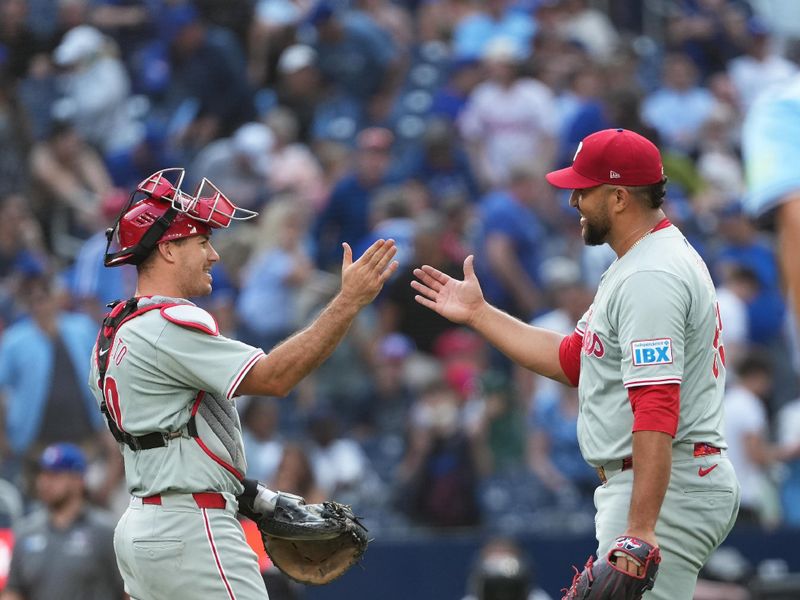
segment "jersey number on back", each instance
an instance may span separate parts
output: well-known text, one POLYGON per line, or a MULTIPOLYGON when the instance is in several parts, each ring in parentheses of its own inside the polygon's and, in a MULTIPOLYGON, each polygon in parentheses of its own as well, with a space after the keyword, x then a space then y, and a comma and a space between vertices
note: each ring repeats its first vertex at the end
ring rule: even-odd
POLYGON ((113 377, 107 375, 104 380, 104 395, 109 413, 111 417, 119 429, 123 431, 121 413, 119 393, 116 382, 113 377))

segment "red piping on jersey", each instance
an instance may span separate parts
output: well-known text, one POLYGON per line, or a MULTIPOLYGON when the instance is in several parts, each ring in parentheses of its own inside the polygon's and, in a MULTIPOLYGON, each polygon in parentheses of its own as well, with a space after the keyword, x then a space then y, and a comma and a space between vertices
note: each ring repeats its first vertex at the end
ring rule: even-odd
POLYGON ((668 227, 672 225, 672 224, 669 219, 665 217, 665 218, 660 221, 654 228, 650 230, 650 233, 652 233, 668 227))
POLYGON ((253 356, 245 365, 236 377, 226 393, 226 398, 231 399, 234 395, 241 381, 259 359, 266 354, 262 351, 253 356))
MULTIPOLYGON (((235 467, 226 462, 209 449, 198 435, 196 436, 192 436, 201 448, 210 458, 235 476, 240 481, 244 479, 244 474, 240 473, 235 467)), ((196 418, 200 403, 205 395, 205 391, 199 391, 195 399, 191 412, 192 418, 196 418)))
POLYGON ((204 507, 201 511, 203 518, 206 532, 214 560, 221 578, 226 589, 230 600, 236 600, 221 563, 216 546, 210 524, 207 511, 204 507))
POLYGON ((632 431, 656 431, 669 434, 674 438, 676 434, 678 425, 680 408, 680 385, 675 383, 665 383, 667 384, 641 386, 628 389, 628 394, 633 412, 634 418, 632 431))

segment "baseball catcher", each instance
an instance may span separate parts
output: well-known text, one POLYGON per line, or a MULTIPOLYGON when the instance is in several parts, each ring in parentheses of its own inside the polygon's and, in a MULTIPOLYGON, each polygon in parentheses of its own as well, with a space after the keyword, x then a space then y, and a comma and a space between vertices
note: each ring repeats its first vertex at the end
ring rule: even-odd
POLYGON ((653 588, 661 558, 659 549, 638 538, 620 535, 615 541, 607 555, 595 562, 593 557, 589 557, 583 571, 576 573, 570 588, 566 590, 562 600, 640 600, 645 592, 653 588), (624 559, 638 567, 638 574, 633 574, 617 566, 618 559, 624 559))
POLYGON ((239 513, 253 520, 258 526, 267 553, 275 566, 292 579, 301 583, 315 585, 325 584, 339 577, 353 565, 357 563, 366 550, 368 543, 367 530, 353 513, 350 506, 331 501, 308 505, 302 497, 282 492, 273 492, 256 480, 244 480, 245 491, 239 498, 239 513))

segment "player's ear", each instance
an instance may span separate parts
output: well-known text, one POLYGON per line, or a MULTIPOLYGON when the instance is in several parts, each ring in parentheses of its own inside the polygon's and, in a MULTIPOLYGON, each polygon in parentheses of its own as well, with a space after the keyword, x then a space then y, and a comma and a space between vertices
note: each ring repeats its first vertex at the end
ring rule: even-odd
POLYGON ((613 196, 612 207, 613 212, 621 212, 625 210, 633 200, 632 196, 627 188, 620 186, 614 186, 612 193, 613 196))
POLYGON ((169 263, 174 263, 176 259, 175 252, 175 244, 169 241, 165 241, 157 244, 156 251, 158 252, 162 259, 169 263))

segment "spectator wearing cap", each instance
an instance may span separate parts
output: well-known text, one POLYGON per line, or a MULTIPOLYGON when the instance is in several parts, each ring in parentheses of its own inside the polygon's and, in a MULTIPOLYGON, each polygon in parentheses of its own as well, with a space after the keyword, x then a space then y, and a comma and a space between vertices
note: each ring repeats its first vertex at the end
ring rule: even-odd
POLYGON ((59 80, 62 96, 59 103, 82 136, 105 154, 130 148, 140 140, 143 130, 133 117, 129 104, 131 97, 131 86, 129 76, 121 60, 115 56, 114 44, 93 26, 81 25, 68 31, 53 53, 54 63, 64 71, 59 80))
POLYGON ((373 198, 382 185, 392 182, 389 172, 394 136, 388 129, 375 127, 363 130, 357 137, 354 168, 336 184, 325 207, 319 216, 314 228, 314 238, 318 240, 317 255, 317 265, 324 269, 334 268, 341 263, 341 242, 355 243, 369 233, 369 220, 370 206, 373 198))
POLYGON ((350 143, 354 137, 362 118, 362 107, 359 101, 331 82, 325 80, 318 64, 318 53, 313 47, 303 44, 295 44, 287 48, 281 53, 277 66, 278 75, 276 89, 279 104, 291 110, 299 121, 298 141, 310 144, 328 140, 350 143))
POLYGON ((299 128, 298 137, 301 141, 308 142, 311 138, 311 131, 315 119, 317 108, 327 94, 317 63, 317 52, 311 46, 303 44, 296 44, 288 47, 281 53, 277 63, 276 91, 279 104, 291 110, 298 120, 299 128))
POLYGON ((255 210, 266 202, 268 194, 267 180, 271 163, 271 154, 275 143, 274 135, 268 126, 260 122, 249 122, 241 126, 229 137, 219 139, 209 144, 196 156, 189 171, 195 179, 189 185, 196 185, 200 176, 210 180, 243 207, 255 210))
POLYGON ((113 521, 110 516, 87 504, 84 480, 86 460, 79 447, 68 443, 56 443, 46 448, 39 459, 39 470, 35 482, 36 495, 42 507, 26 517, 15 529, 15 544, 13 549, 7 585, 2 594, 3 600, 121 600, 125 598, 122 580, 116 564, 113 546, 113 521))
POLYGON ((310 3, 305 0, 258 0, 247 4, 253 4, 253 11, 248 30, 248 77, 252 86, 258 87, 273 83, 275 79, 272 69, 275 65, 275 60, 291 45, 304 14, 308 10, 310 3))
POLYGON ((488 79, 473 90, 459 120, 460 131, 465 140, 474 171, 483 185, 496 187, 507 184, 510 170, 523 161, 536 160, 543 169, 552 166, 555 156, 557 134, 560 126, 556 104, 551 90, 540 81, 520 74, 521 62, 525 57, 510 39, 498 38, 486 46, 482 59, 488 74, 488 79))

